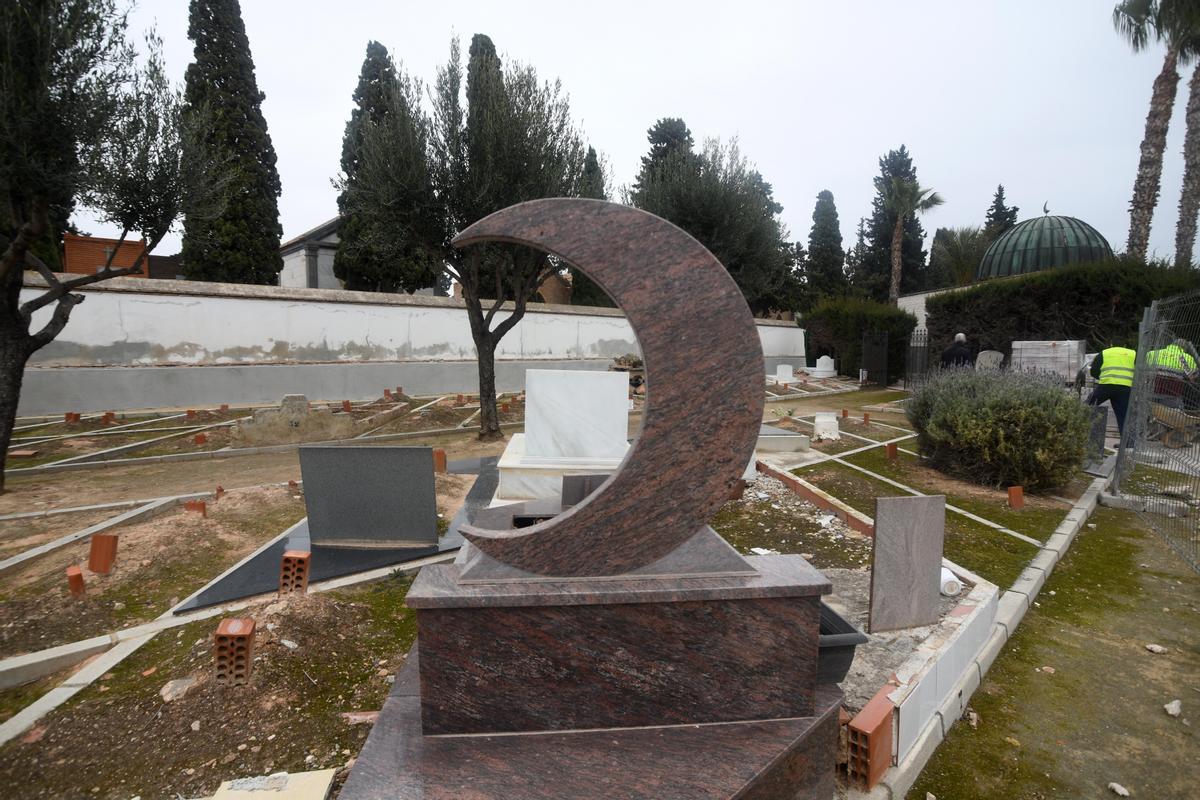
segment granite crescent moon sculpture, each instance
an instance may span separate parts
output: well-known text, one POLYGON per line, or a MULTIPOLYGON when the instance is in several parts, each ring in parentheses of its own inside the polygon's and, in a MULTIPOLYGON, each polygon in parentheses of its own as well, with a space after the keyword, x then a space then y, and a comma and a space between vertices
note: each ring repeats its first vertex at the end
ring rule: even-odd
POLYGON ((756 325, 740 290, 721 263, 699 242, 666 220, 636 208, 596 200, 557 198, 520 203, 494 213, 464 229, 452 242, 456 248, 483 242, 510 242, 545 251, 580 269, 601 286, 624 312, 640 346, 645 369, 646 396, 641 433, 614 474, 586 500, 550 520, 519 529, 493 531, 465 525, 461 532, 473 545, 500 562, 537 575, 570 577, 618 575, 655 562, 693 536, 728 498, 752 456, 763 414, 765 367, 756 325))

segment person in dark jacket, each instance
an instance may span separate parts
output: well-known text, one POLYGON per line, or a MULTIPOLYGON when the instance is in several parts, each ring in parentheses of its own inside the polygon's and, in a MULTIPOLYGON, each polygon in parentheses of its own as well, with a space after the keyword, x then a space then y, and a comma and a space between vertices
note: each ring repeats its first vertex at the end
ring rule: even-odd
POLYGON ((940 364, 942 368, 973 367, 974 363, 974 355, 967 343, 967 338, 965 334, 960 332, 955 335, 953 343, 943 351, 940 364))

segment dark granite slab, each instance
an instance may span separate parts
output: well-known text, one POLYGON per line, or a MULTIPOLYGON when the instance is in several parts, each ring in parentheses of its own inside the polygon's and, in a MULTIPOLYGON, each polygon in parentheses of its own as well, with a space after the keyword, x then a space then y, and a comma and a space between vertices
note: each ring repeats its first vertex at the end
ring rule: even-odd
POLYGON ((714 600, 672 600, 666 602, 476 608, 434 608, 417 610, 418 640, 423 666, 421 677, 422 716, 425 734, 482 733, 704 723, 811 715, 819 642, 819 599, 815 596, 714 600))
POLYGON ((479 476, 468 493, 461 508, 435 546, 416 548, 362 549, 313 546, 308 535, 307 520, 301 521, 282 536, 229 573, 215 580, 174 612, 179 613, 199 608, 215 605, 277 590, 282 554, 289 549, 310 550, 313 554, 310 564, 310 582, 316 582, 387 566, 396 566, 442 552, 455 550, 464 543, 459 529, 476 513, 487 506, 498 484, 497 457, 458 463, 460 475, 478 471, 479 476))
POLYGON ((829 800, 834 794, 834 764, 837 736, 837 712, 843 698, 835 686, 821 686, 815 694, 815 714, 804 718, 714 724, 527 734, 444 736, 421 735, 415 653, 399 677, 341 792, 340 800, 562 800, 568 798, 613 800, 829 800))
POLYGON ((299 453, 308 517, 309 537, 315 546, 386 549, 436 546, 438 538, 436 502, 432 449, 427 447, 365 446, 300 446, 299 453))
POLYGON ((831 593, 831 583, 800 555, 768 555, 743 557, 756 574, 749 576, 719 576, 649 579, 610 579, 543 581, 524 583, 500 582, 463 584, 458 581, 460 567, 456 564, 431 565, 421 570, 406 598, 407 606, 417 609, 576 605, 667 602, 691 600, 718 600, 817 596, 831 593))

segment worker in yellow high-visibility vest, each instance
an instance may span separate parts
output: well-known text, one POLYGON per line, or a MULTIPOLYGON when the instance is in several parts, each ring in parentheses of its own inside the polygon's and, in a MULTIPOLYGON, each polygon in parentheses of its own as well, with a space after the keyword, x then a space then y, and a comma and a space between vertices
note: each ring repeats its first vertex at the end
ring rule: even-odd
POLYGON ((1150 351, 1146 357, 1146 364, 1154 370, 1154 387, 1153 396, 1154 402, 1177 408, 1183 408, 1183 397, 1188 386, 1194 382, 1197 376, 1197 363, 1195 352, 1190 343, 1183 339, 1178 339, 1159 350, 1150 351))
POLYGON ((1117 420, 1119 431, 1123 432, 1133 381, 1137 357, 1136 351, 1127 347, 1116 346, 1105 349, 1094 358, 1089 371, 1097 383, 1087 401, 1089 405, 1098 406, 1107 401, 1111 405, 1117 420))

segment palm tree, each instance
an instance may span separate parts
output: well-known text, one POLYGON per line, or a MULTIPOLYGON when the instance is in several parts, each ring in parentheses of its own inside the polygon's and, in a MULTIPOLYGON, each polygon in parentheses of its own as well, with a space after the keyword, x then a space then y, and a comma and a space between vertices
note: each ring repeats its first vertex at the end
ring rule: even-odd
POLYGON ((891 278, 889 292, 889 300, 893 305, 897 303, 901 281, 903 232, 905 222, 908 218, 942 204, 944 199, 931 189, 922 188, 916 181, 894 176, 887 184, 876 178, 885 209, 896 216, 890 249, 891 263, 891 278))
POLYGON ((1189 97, 1185 114, 1186 130, 1184 144, 1184 168, 1176 233, 1175 259, 1176 267, 1191 268, 1198 213, 1200 209, 1200 62, 1197 58, 1200 53, 1200 4, 1193 2, 1170 6, 1171 12, 1179 12, 1179 17, 1174 20, 1173 27, 1179 32, 1180 58, 1182 63, 1197 60, 1189 83, 1189 97))
POLYGON ((1167 48, 1162 69, 1154 82, 1130 208, 1130 227, 1126 247, 1126 253, 1145 260, 1152 218, 1161 187, 1162 160, 1179 76, 1176 68, 1180 60, 1182 40, 1186 38, 1187 23, 1194 15, 1190 8, 1192 0, 1124 0, 1113 9, 1113 25, 1136 53, 1144 50, 1153 42, 1164 42, 1167 48))
POLYGON ((930 266, 932 272, 936 262, 939 271, 951 280, 951 286, 964 286, 974 281, 981 261, 989 245, 988 235, 979 227, 968 226, 948 229, 939 229, 935 236, 931 247, 930 266))

